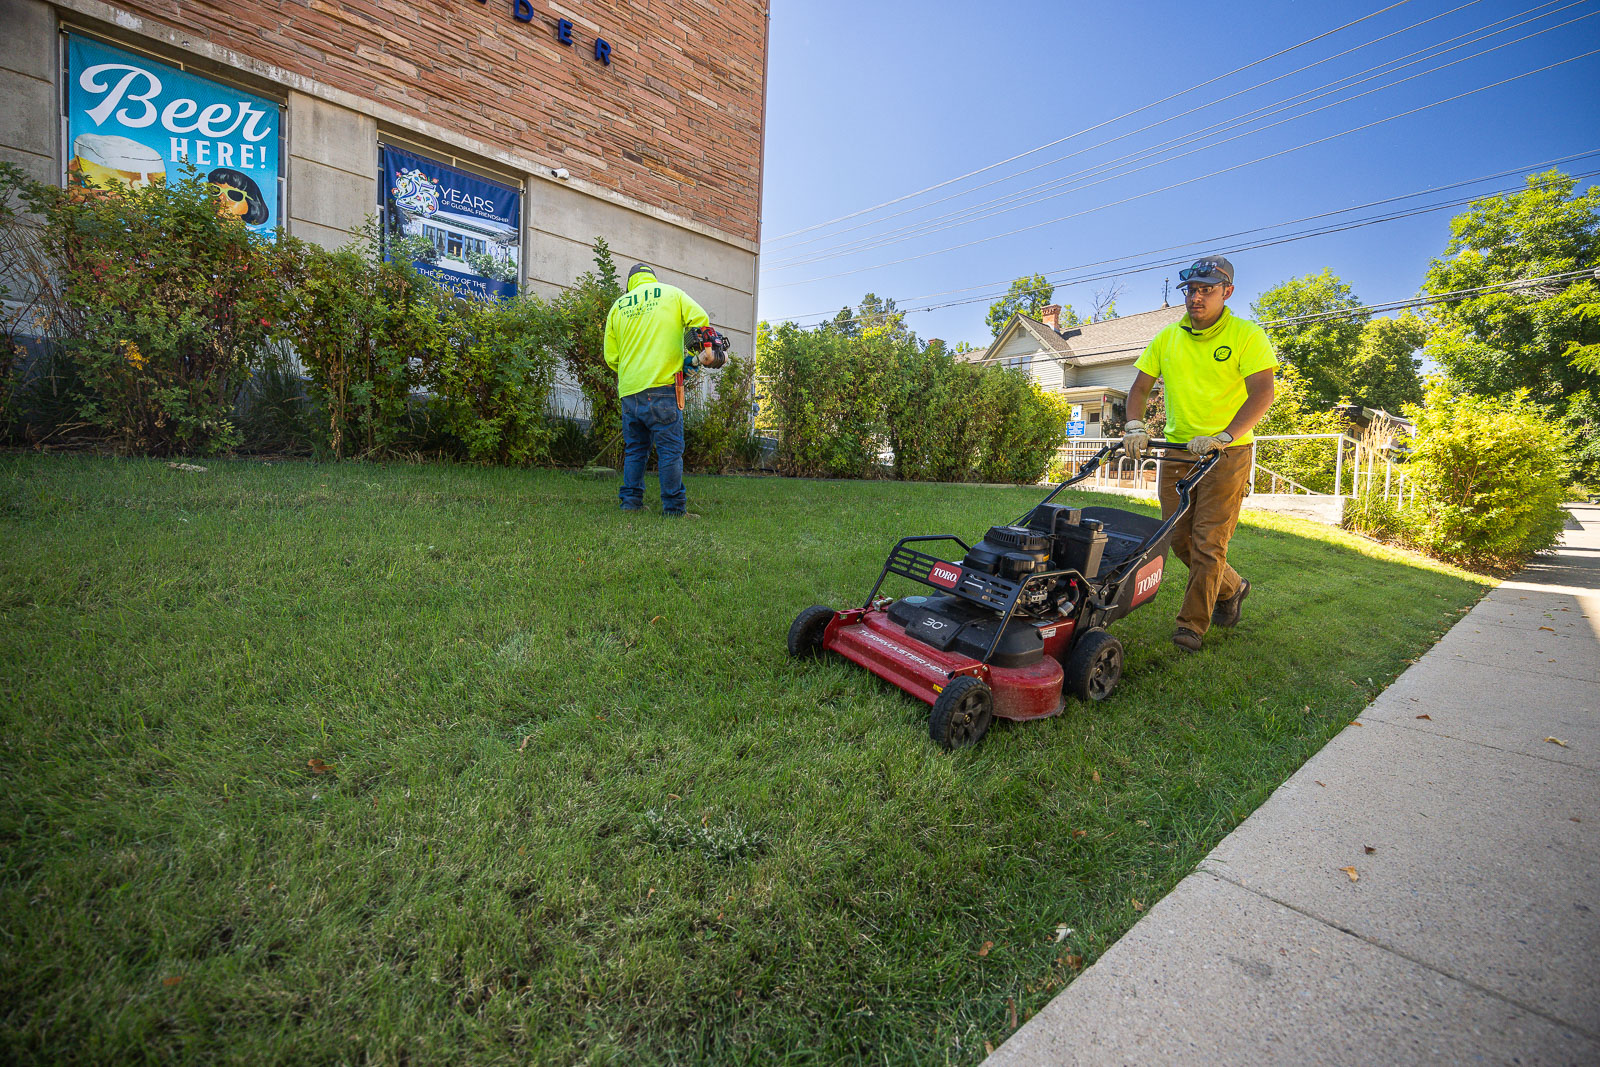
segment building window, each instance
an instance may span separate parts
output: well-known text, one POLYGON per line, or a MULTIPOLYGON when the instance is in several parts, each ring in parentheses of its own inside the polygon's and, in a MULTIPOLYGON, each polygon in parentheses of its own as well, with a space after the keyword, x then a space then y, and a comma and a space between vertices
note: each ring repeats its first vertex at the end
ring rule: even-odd
POLYGON ((1087 422, 1090 424, 1095 424, 1099 422, 1101 418, 1101 414, 1098 410, 1088 411, 1087 418, 1087 422))

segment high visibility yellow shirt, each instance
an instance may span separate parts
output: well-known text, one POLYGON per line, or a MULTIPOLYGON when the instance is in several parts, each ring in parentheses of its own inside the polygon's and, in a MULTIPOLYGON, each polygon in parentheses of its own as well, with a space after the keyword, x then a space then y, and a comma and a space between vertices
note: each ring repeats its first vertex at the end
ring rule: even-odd
POLYGON ((653 274, 642 270, 629 279, 627 292, 613 303, 607 315, 604 337, 604 355, 607 363, 619 376, 618 397, 625 397, 649 388, 673 383, 685 357, 684 332, 688 326, 710 326, 708 315, 700 305, 677 287, 657 281, 653 274))
MULTIPOLYGON (((1214 436, 1225 429, 1248 398, 1244 378, 1263 370, 1274 369, 1280 364, 1263 329, 1253 321, 1238 318, 1226 306, 1217 322, 1204 331, 1195 331, 1188 315, 1159 332, 1135 363, 1137 369, 1165 381, 1166 425, 1164 435, 1169 441, 1186 442, 1197 436, 1214 436)), ((1253 441, 1252 431, 1235 438, 1235 445, 1253 441)))

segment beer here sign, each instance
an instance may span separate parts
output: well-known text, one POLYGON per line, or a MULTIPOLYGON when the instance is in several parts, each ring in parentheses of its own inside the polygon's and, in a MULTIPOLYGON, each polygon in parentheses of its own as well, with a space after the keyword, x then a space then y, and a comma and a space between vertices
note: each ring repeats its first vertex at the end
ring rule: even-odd
POLYGON ((252 229, 269 234, 279 223, 279 105, 272 101, 74 33, 69 39, 67 184, 84 188, 109 188, 118 183, 135 189, 177 175, 185 158, 197 168, 217 195, 219 209, 239 217, 252 229))

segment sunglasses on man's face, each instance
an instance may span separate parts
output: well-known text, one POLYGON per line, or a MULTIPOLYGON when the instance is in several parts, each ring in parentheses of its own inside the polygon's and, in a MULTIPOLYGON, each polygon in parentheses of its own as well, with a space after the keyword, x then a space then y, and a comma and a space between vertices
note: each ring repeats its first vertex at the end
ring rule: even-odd
POLYGON ((1188 294, 1207 297, 1220 288, 1219 284, 1212 284, 1192 283, 1183 283, 1180 288, 1188 294))

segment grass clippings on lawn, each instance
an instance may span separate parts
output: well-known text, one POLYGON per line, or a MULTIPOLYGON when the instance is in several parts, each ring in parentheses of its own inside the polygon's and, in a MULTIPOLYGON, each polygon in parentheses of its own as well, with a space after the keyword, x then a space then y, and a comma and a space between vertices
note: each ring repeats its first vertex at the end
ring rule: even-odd
POLYGON ((1231 557, 1254 584, 1242 624, 1190 657, 1168 642, 1185 572, 1175 561, 1158 601, 1115 626, 1127 649, 1126 677, 1110 702, 1027 725, 998 724, 979 748, 948 754, 927 740, 925 707, 848 663, 789 661, 783 635, 805 605, 859 603, 898 536, 951 532, 970 540, 1027 509, 1038 491, 912 484, 689 478, 691 522, 616 511, 615 484, 570 474, 473 468, 208 461, 205 473, 143 461, 15 456, 0 460, 4 775, 0 814, 0 1046, 7 1062, 380 1063, 974 1062, 1073 979, 1481 595, 1482 581, 1306 522, 1247 514, 1231 557))

